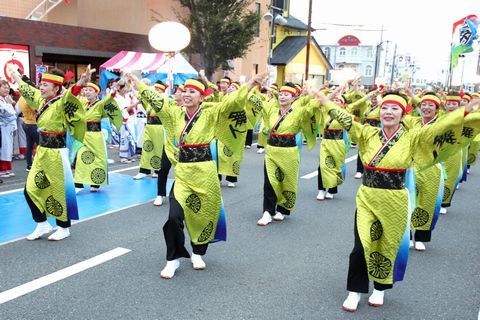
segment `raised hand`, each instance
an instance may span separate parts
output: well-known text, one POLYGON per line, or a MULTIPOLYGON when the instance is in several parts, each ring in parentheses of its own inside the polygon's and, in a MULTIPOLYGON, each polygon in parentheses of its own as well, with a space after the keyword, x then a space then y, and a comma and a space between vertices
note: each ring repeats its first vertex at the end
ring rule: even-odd
POLYGON ((468 113, 477 111, 480 107, 480 98, 475 98, 471 100, 465 107, 466 112, 468 113))
POLYGON ((91 69, 91 65, 89 64, 86 69, 84 73, 81 74, 80 78, 77 83, 77 85, 82 86, 84 86, 83 87, 87 85, 91 78, 91 76, 96 70, 95 68, 91 69))

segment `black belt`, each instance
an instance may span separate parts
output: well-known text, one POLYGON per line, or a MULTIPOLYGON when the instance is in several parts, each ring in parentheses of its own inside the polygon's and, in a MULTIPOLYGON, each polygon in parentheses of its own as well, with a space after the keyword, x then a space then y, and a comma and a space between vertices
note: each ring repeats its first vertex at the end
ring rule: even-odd
POLYGON ((209 145, 203 145, 199 146, 179 146, 179 162, 184 163, 199 162, 212 161, 212 156, 211 151, 209 145))
POLYGON ((66 135, 64 134, 54 134, 42 132, 40 132, 39 139, 39 145, 43 147, 50 148, 65 148, 66 146, 66 135))
POLYGON ((323 138, 326 139, 339 140, 343 140, 343 130, 328 130, 328 129, 324 131, 323 138))
POLYGON ((149 116, 147 119, 147 124, 156 125, 161 125, 162 123, 159 117, 157 116, 149 116))
POLYGON ((378 119, 366 119, 365 118, 364 123, 369 125, 372 126, 376 127, 380 127, 380 120, 378 119))
POLYGON ((87 131, 91 131, 96 132, 101 131, 101 123, 99 122, 87 122, 87 131))
POLYGON ((270 135, 268 142, 269 145, 277 147, 295 147, 296 145, 296 140, 295 135, 270 135))
POLYGON ((406 171, 397 171, 375 170, 369 169, 366 165, 364 168, 363 178, 362 182, 365 186, 373 188, 389 189, 398 190, 405 188, 405 181, 406 171))

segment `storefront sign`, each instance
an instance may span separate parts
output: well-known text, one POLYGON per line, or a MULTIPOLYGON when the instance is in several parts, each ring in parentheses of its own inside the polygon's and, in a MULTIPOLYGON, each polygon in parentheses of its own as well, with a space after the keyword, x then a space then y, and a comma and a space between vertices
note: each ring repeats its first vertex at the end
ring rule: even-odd
POLYGON ((11 77, 7 67, 10 64, 14 64, 16 69, 19 69, 22 74, 30 75, 29 64, 29 46, 10 44, 0 44, 0 77, 7 80, 12 88, 16 89, 18 86, 17 84, 13 84, 13 80, 11 77))

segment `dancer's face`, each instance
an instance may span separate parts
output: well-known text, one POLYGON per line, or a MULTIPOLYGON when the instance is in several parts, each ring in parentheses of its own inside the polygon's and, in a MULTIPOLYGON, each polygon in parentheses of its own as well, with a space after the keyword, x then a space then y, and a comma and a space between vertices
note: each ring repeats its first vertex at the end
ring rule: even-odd
POLYGON ((85 97, 86 98, 90 101, 94 100, 97 96, 97 92, 92 88, 88 87, 84 87, 82 90, 85 97))
POLYGON ((42 98, 47 99, 54 97, 60 89, 60 87, 50 82, 48 82, 42 81, 41 83, 40 81, 40 86, 39 88, 42 98))
POLYGON ((291 93, 287 92, 280 92, 279 95, 279 101, 281 106, 283 107, 288 106, 292 104, 294 100, 294 96, 291 93))
POLYGON ((459 102, 453 101, 447 101, 445 105, 445 108, 447 112, 451 112, 455 110, 459 107, 459 102))
POLYGON ((181 106, 183 104, 183 100, 182 96, 183 92, 179 89, 177 89, 174 95, 175 103, 176 101, 177 105, 181 106))
POLYGON ((432 119, 436 114, 438 110, 436 104, 432 102, 428 101, 425 101, 421 103, 420 110, 423 118, 432 119))
POLYGON ((197 107, 203 102, 204 98, 204 96, 198 91, 192 88, 185 88, 185 90, 182 95, 183 101, 183 106, 188 108, 197 107))
POLYGON ((381 106, 380 111, 380 118, 381 122, 384 127, 395 127, 399 125, 403 117, 404 112, 402 108, 396 104, 390 103, 385 103, 381 106))

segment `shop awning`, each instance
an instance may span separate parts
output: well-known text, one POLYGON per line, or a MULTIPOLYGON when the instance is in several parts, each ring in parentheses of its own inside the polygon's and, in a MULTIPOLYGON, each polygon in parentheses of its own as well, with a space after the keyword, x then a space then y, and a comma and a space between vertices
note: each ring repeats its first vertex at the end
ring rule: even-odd
POLYGON ((163 53, 150 53, 127 51, 121 51, 100 66, 100 84, 104 90, 109 79, 118 77, 118 73, 126 69, 133 71, 141 72, 143 77, 149 78, 153 81, 160 80, 165 81, 171 68, 173 74, 174 84, 178 84, 182 83, 189 78, 195 77, 199 74, 179 52, 173 56, 163 53))

